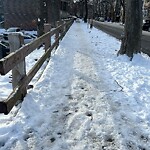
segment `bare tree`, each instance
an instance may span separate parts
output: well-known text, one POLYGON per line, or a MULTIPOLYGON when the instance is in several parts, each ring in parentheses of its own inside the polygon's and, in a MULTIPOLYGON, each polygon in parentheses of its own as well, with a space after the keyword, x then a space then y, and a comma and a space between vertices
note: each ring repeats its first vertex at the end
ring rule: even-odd
POLYGON ((122 21, 123 25, 125 22, 125 16, 126 11, 126 7, 125 3, 126 5, 126 0, 120 0, 122 8, 123 8, 122 21))
POLYGON ((121 0, 116 0, 115 11, 115 22, 119 22, 120 21, 121 11, 121 0))
POLYGON ((114 6, 114 4, 115 0, 101 0, 100 3, 101 7, 101 11, 104 11, 100 13, 104 15, 102 16, 106 19, 104 20, 109 20, 114 21, 115 19, 115 14, 114 9, 115 11, 114 6))
POLYGON ((121 46, 119 52, 118 50, 118 55, 121 54, 125 54, 132 59, 133 58, 133 54, 136 54, 140 52, 141 48, 141 43, 142 25, 142 19, 143 21, 142 12, 142 0, 127 0, 126 7, 126 13, 129 15, 126 15, 125 20, 124 37, 123 35, 121 46))

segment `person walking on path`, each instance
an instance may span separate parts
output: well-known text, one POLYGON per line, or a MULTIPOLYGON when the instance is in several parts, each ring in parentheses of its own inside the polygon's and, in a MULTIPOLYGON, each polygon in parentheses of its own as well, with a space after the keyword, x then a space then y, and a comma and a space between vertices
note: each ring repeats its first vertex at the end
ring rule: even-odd
POLYGON ((94 28, 93 27, 93 19, 91 17, 90 22, 90 29, 94 28))
POLYGON ((90 18, 88 18, 87 23, 87 28, 91 27, 90 26, 90 18))

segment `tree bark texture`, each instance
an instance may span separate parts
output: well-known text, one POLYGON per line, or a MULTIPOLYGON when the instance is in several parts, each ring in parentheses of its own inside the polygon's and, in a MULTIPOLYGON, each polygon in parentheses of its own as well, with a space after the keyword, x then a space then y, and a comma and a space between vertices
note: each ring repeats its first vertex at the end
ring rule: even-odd
POLYGON ((120 49, 118 53, 119 54, 125 54, 129 57, 133 58, 133 54, 136 54, 140 52, 141 48, 141 44, 142 26, 142 0, 127 0, 126 13, 125 25, 124 34, 122 40, 121 48, 120 49))

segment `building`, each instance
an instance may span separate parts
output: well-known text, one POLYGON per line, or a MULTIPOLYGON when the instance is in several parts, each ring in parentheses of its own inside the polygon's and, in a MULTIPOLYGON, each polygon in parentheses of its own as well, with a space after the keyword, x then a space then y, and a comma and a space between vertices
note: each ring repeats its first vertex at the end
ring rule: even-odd
POLYGON ((4 13, 3 0, 0 0, 0 22, 4 21, 4 13))
POLYGON ((144 19, 147 20, 147 19, 150 20, 150 2, 145 2, 144 5, 144 19))
POLYGON ((36 0, 3 0, 4 2, 4 24, 6 29, 10 27, 14 27, 14 26, 23 28, 24 29, 31 29, 29 30, 35 29, 36 25, 37 12, 36 8, 36 0))
MULTIPOLYGON (((40 6, 39 5, 40 0, 0 0, 0 2, 3 1, 4 15, 4 25, 6 29, 10 27, 19 27, 26 30, 35 30, 37 26, 39 15, 40 11, 39 10, 40 6)), ((60 6, 59 4, 60 0, 43 0, 44 4, 43 2, 42 14, 44 17, 44 19, 45 23, 49 23, 54 24, 53 22, 60 19, 59 14, 60 14, 59 9, 60 11, 60 6)), ((63 0, 63 5, 64 3, 66 4, 62 6, 65 7, 62 9, 67 9, 67 3, 68 1, 63 0)))

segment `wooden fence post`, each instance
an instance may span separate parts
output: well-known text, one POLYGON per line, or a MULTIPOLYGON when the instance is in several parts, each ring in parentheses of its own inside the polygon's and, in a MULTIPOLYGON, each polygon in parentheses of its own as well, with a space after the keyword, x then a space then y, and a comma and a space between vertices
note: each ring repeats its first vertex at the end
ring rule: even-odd
MULTIPOLYGON (((60 30, 57 30, 55 36, 55 42, 59 36, 60 30)), ((60 24, 60 22, 58 20, 56 23, 56 29, 60 24)), ((59 47, 59 42, 58 40, 57 46, 55 47, 57 50, 58 45, 59 47)))
MULTIPOLYGON (((45 50, 46 52, 51 45, 51 36, 49 36, 45 41, 45 50)), ((46 33, 50 31, 51 31, 51 24, 44 24, 44 33, 46 33)))
MULTIPOLYGON (((61 27, 59 31, 60 34, 64 33, 63 32, 63 27, 61 27)), ((59 21, 58 24, 58 26, 63 25, 63 21, 59 21)))
MULTIPOLYGON (((26 72, 25 59, 24 60, 15 66, 12 70, 12 86, 14 90, 15 88, 21 80, 22 79, 26 76, 26 72)), ((24 42, 24 40, 23 36, 20 35, 22 34, 16 33, 12 33, 8 35, 10 50, 10 52, 14 52, 20 48, 24 42)), ((24 97, 26 95, 27 91, 26 87, 25 89, 22 90, 24 91, 21 91, 22 96, 24 97)))
MULTIPOLYGON (((66 24, 63 28, 63 32, 66 32, 66 24)), ((64 24, 67 22, 64 20, 63 23, 64 24)))

